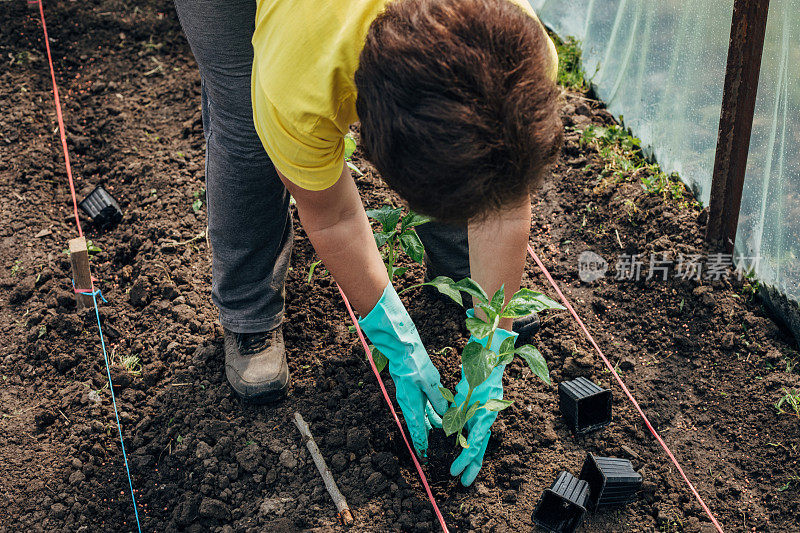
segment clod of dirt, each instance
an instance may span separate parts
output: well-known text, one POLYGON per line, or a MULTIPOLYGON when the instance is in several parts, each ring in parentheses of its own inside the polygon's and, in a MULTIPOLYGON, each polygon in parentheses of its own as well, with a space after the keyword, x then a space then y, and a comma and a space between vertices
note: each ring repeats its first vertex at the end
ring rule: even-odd
POLYGON ((293 453, 289 450, 284 450, 279 457, 279 462, 281 466, 290 470, 296 468, 298 463, 297 459, 293 453))
POLYGON ((388 482, 386 478, 382 473, 378 472, 373 472, 367 479, 365 485, 368 494, 377 494, 381 493, 388 488, 388 482))
POLYGON ((331 459, 330 464, 332 470, 337 473, 342 472, 347 466, 347 459, 344 454, 340 453, 335 453, 331 459))
POLYGON ((273 515, 278 516, 282 516, 285 512, 287 503, 291 502, 292 499, 280 497, 265 497, 259 507, 259 514, 263 516, 273 515))
MULTIPOLYGON (((256 446, 251 444, 236 454, 236 460, 243 469, 248 472, 254 472, 262 461, 262 456, 260 451, 256 446)), ((282 452, 280 460, 282 465, 288 468, 294 468, 298 464, 288 449, 283 452, 288 454, 285 459, 282 452)))
POLYGON ((196 458, 200 460, 204 460, 212 456, 212 449, 210 445, 203 441, 199 441, 197 445, 195 450, 195 454, 196 458))
POLYGON ((70 485, 76 485, 85 480, 86 478, 82 471, 76 470, 70 475, 68 481, 70 485))
POLYGON ((201 517, 217 519, 217 520, 224 521, 230 520, 230 512, 226 504, 219 500, 207 497, 202 500, 199 507, 198 513, 201 517))
POLYGON ((9 295, 9 303, 14 304, 19 304, 25 301, 33 294, 35 287, 35 276, 29 276, 19 282, 9 295))
POLYGON ((369 430, 365 428, 353 427, 348 430, 346 439, 347 445, 347 449, 354 452, 358 452, 368 447, 370 435, 369 430))
POLYGON ((712 295, 713 291, 713 288, 709 286, 698 286, 693 290, 692 294, 702 302, 705 306, 712 307, 716 302, 716 298, 712 295))
POLYGON ((399 471, 399 465, 397 460, 393 454, 386 452, 379 452, 372 457, 372 464, 376 469, 390 477, 394 477, 399 471))
POLYGON ((135 307, 144 307, 147 303, 149 299, 149 294, 146 280, 139 276, 134 282, 130 289, 129 298, 130 303, 135 307))

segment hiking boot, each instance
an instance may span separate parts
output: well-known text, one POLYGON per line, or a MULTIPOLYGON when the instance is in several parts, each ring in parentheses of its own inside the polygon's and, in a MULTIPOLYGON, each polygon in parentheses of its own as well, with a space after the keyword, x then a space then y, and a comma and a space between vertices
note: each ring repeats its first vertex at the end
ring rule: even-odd
POLYGON ((289 386, 289 374, 281 326, 270 331, 259 333, 235 333, 225 329, 224 334, 225 368, 227 380, 236 394, 247 402, 261 404, 276 401, 286 396, 289 386))

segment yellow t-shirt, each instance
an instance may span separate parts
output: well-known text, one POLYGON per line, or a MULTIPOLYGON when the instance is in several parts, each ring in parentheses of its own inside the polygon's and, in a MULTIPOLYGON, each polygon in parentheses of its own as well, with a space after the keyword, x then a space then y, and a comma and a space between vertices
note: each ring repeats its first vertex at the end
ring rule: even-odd
MULTIPOLYGON (((343 4, 340 0, 258 0, 254 34, 252 40, 254 55, 252 75, 252 100, 255 127, 266 151, 277 169, 296 185, 308 190, 323 190, 334 184, 341 174, 344 149, 344 137, 352 123, 357 122, 354 75, 369 26, 390 0, 351 0, 343 4)), ((555 80, 557 69, 557 53, 551 41, 551 76, 555 80)), ((539 21, 527 0, 509 0, 521 7, 539 21)))

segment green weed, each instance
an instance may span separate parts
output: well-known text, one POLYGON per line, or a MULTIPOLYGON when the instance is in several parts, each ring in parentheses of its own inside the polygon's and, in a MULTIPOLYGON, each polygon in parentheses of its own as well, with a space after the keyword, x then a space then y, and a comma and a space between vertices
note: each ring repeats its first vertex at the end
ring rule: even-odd
POLYGON ((557 49, 558 57, 558 68, 557 83, 567 89, 579 92, 584 92, 588 91, 589 87, 582 64, 582 52, 579 40, 572 37, 567 37, 563 40, 553 33, 549 33, 557 49))
POLYGON ((756 275, 755 268, 753 267, 743 274, 745 280, 741 289, 742 295, 746 297, 748 301, 753 301, 761 289, 761 284, 756 275))
POLYGON ((198 213, 204 204, 203 199, 205 198, 206 190, 205 188, 201 188, 196 191, 193 194, 194 201, 192 203, 192 208, 194 213, 198 213))
POLYGON ((141 373, 142 369, 140 358, 134 355, 116 355, 116 348, 113 348, 111 354, 111 360, 112 364, 120 367, 128 373, 138 377, 141 373))
POLYGON ((800 419, 800 391, 792 389, 782 388, 783 395, 775 405, 778 414, 788 414, 796 416, 800 419), (784 408, 784 406, 788 407, 791 411, 784 408))
MULTIPOLYGON (((591 124, 583 130, 579 141, 582 146, 594 146, 604 161, 604 169, 600 172, 603 179, 595 190, 604 188, 612 184, 633 181, 637 178, 645 190, 650 194, 659 196, 666 200, 671 200, 678 204, 680 208, 699 208, 699 203, 694 200, 676 173, 667 174, 661 170, 658 164, 649 161, 642 151, 640 139, 631 135, 622 125, 612 125, 607 127, 591 124)), ((628 209, 628 215, 638 214, 638 210, 633 212, 628 209)))

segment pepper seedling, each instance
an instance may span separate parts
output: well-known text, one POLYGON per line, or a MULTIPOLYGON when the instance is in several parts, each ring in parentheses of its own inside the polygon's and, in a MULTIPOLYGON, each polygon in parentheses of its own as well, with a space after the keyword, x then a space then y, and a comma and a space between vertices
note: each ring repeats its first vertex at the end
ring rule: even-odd
POLYGON ((496 367, 510 363, 516 355, 521 357, 528 365, 534 374, 547 384, 551 384, 547 364, 539 350, 532 345, 514 346, 514 338, 505 338, 497 352, 491 349, 492 341, 501 319, 525 317, 533 313, 553 309, 561 310, 565 308, 542 293, 525 288, 519 289, 506 304, 504 287, 499 288, 490 299, 477 282, 468 277, 456 283, 444 275, 421 285, 432 286, 462 305, 461 292, 469 294, 478 308, 486 314, 485 319, 470 315, 466 320, 466 327, 475 339, 486 339, 486 347, 472 339, 466 346, 461 354, 463 372, 469 386, 466 398, 460 405, 455 405, 455 395, 449 390, 440 386, 440 391, 444 398, 453 405, 447 410, 442 419, 442 426, 447 436, 457 434, 457 442, 464 448, 469 447, 462 433, 465 424, 481 409, 498 412, 510 406, 514 402, 498 398, 491 398, 484 402, 470 402, 474 390, 485 381, 496 367))
MULTIPOLYGON (((373 233, 376 244, 382 255, 391 282, 395 277, 401 276, 407 271, 407 267, 395 268, 401 249, 414 261, 422 265, 424 257, 424 247, 414 228, 430 221, 430 218, 413 212, 403 215, 401 208, 394 208, 390 206, 385 206, 378 209, 365 211, 368 217, 380 223, 381 229, 373 233)), ((378 372, 382 371, 388 363, 388 359, 371 344, 370 348, 378 372)))
POLYGON ((403 215, 401 208, 394 208, 390 206, 386 206, 365 212, 368 217, 380 223, 381 229, 373 234, 376 244, 381 251, 390 280, 403 275, 407 271, 407 267, 394 268, 401 249, 414 261, 422 265, 424 255, 424 247, 416 232, 413 228, 430 221, 430 218, 413 212, 403 215))

